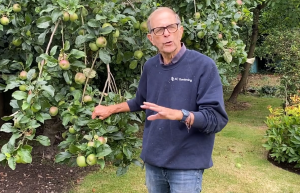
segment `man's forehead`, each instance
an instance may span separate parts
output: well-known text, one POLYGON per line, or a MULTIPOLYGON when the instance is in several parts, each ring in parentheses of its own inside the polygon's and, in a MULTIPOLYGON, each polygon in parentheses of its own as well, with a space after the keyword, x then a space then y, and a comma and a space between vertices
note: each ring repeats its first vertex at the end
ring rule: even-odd
POLYGON ((171 9, 167 8, 162 8, 155 10, 150 16, 150 20, 154 17, 161 15, 162 13, 167 14, 174 15, 172 16, 176 17, 176 15, 171 9))

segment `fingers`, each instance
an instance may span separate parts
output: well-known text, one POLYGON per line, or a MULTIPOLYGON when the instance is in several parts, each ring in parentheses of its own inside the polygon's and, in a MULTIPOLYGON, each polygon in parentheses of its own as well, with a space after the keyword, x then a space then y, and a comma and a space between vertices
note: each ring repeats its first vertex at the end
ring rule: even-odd
POLYGON ((153 103, 148 102, 144 102, 142 106, 141 104, 141 108, 145 109, 149 109, 157 112, 163 111, 162 110, 163 107, 160 106, 153 103))

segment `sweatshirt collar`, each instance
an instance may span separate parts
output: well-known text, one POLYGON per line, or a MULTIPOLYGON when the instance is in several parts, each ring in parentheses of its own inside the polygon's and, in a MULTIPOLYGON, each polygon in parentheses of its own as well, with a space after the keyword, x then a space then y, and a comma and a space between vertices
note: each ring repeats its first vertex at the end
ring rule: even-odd
MULTIPOLYGON (((185 43, 181 43, 181 48, 180 50, 171 61, 169 64, 166 65, 172 65, 177 63, 184 54, 186 50, 186 48, 184 44, 185 43)), ((161 54, 158 55, 160 55, 159 58, 160 64, 164 65, 163 59, 161 54)))

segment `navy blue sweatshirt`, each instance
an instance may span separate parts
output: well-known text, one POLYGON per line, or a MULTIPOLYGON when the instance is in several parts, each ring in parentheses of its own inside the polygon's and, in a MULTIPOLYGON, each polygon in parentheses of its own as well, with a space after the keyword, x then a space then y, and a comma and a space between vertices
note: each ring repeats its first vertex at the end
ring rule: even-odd
MULTIPOLYGON (((143 144, 141 156, 142 160, 151 165, 172 169, 205 169, 212 166, 212 152, 216 133, 222 130, 228 122, 228 118, 225 111, 222 86, 216 65, 212 59, 198 52, 187 49, 177 62, 171 65, 164 65, 160 64, 160 54, 151 58, 145 63, 143 71, 135 97, 127 102, 131 112, 144 110, 140 108, 144 101, 151 102, 161 106, 179 110, 185 109, 193 113, 195 118, 192 127, 188 132, 186 125, 181 122, 173 120, 158 120, 150 121, 146 120, 143 135, 143 144)), ((146 110, 146 117, 157 112, 146 110)))

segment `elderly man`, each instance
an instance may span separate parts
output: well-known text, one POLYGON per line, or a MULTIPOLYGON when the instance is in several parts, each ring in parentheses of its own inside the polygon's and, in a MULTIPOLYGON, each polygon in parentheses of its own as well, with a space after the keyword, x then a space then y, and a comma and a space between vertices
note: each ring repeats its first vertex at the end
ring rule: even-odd
POLYGON ((135 98, 126 102, 115 105, 107 106, 98 105, 93 112, 92 118, 98 117, 103 120, 114 113, 139 111, 145 109, 147 118, 144 129, 143 138, 143 149, 140 157, 144 161, 146 168, 146 183, 149 193, 197 193, 201 192, 202 184, 202 176, 205 169, 212 167, 212 153, 215 137, 215 133, 221 131, 227 123, 228 119, 224 106, 223 93, 222 86, 216 65, 212 59, 198 52, 187 49, 181 42, 183 31, 179 16, 170 8, 162 7, 155 10, 148 18, 148 25, 149 33, 147 37, 152 44, 158 48, 159 54, 151 58, 145 63, 143 71, 136 94, 135 98))

